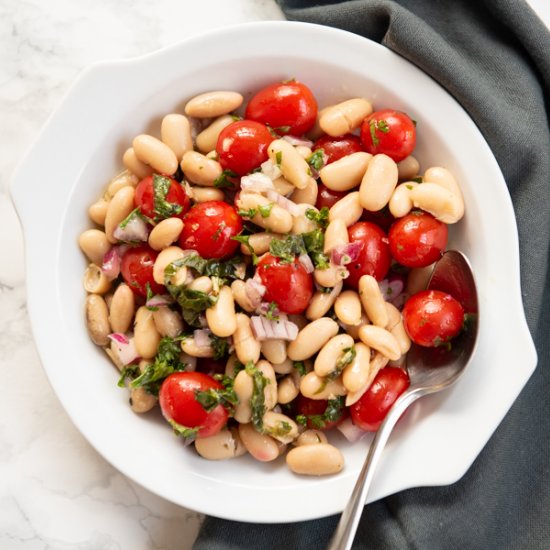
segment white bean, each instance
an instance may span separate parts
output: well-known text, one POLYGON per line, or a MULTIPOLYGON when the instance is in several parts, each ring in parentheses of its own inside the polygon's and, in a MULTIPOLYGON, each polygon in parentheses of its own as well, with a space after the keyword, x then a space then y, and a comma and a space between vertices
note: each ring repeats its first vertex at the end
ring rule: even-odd
POLYGON ((246 314, 240 313, 236 313, 237 327, 233 335, 233 341, 238 359, 244 364, 248 363, 251 360, 254 364, 259 360, 261 348, 261 344, 255 338, 252 332, 250 323, 250 319, 246 314))
POLYGON ((276 459, 280 454, 278 442, 273 438, 267 435, 258 433, 251 424, 244 424, 240 423, 238 428, 240 437, 243 444, 249 453, 257 460, 264 462, 268 462, 276 459))
POLYGON ((195 448, 200 456, 209 460, 225 460, 241 456, 247 452, 241 440, 237 429, 232 429, 224 428, 219 432, 212 436, 204 438, 197 438, 195 441, 195 448))
POLYGON ((109 308, 109 319, 113 332, 117 332, 124 333, 128 331, 131 325, 135 311, 135 295, 128 285, 121 283, 116 289, 113 295, 109 308))
POLYGON ((365 118, 372 113, 372 105, 366 98, 354 98, 342 102, 324 109, 322 114, 319 119, 319 124, 322 130, 329 135, 335 137, 352 132, 357 129, 365 118))
POLYGON ((370 162, 372 155, 365 152, 357 152, 345 156, 327 165, 321 169, 319 175, 324 185, 328 188, 335 191, 348 191, 359 186, 370 162))
POLYGON ((312 178, 310 168, 308 164, 288 141, 281 139, 275 139, 268 147, 269 158, 280 167, 284 178, 294 185, 297 189, 305 189, 311 182, 312 178))
POLYGON ((338 334, 330 339, 320 350, 314 362, 314 372, 320 377, 326 377, 332 375, 338 370, 338 363, 342 358, 346 351, 354 347, 354 339, 347 334, 338 334))
POLYGON ((205 154, 215 149, 216 147, 219 135, 224 128, 235 121, 231 115, 222 115, 214 120, 211 124, 198 134, 195 141, 198 149, 200 152, 205 154))
POLYGON ((376 154, 370 161, 361 183, 359 191, 360 195, 360 203, 363 208, 370 211, 376 211, 380 210, 387 205, 398 182, 398 171, 396 163, 388 156, 383 154, 376 154))
POLYGON ((109 342, 108 336, 111 332, 108 316, 108 307, 103 297, 96 294, 89 294, 86 299, 86 321, 89 335, 92 341, 96 344, 102 346, 106 346, 109 342))
POLYGON ((112 246, 104 232, 97 229, 88 229, 79 235, 79 245, 83 252, 92 262, 98 266, 102 266, 104 256, 109 251, 112 246))
POLYGON ((352 290, 345 290, 336 299, 334 306, 334 311, 339 320, 348 325, 358 325, 361 323, 362 309, 361 303, 358 293, 352 290))
POLYGON ((185 176, 189 181, 198 185, 207 186, 213 186, 217 178, 221 176, 223 171, 219 162, 209 158, 198 152, 190 150, 184 154, 180 163, 181 170, 183 171, 185 176))
POLYGON ((110 243, 117 243, 117 239, 113 235, 116 228, 134 209, 134 198, 135 192, 134 188, 130 186, 127 186, 120 189, 110 201, 107 210, 105 220, 105 233, 110 243))
POLYGON ((369 347, 381 353, 391 360, 396 360, 400 358, 401 352, 399 344, 394 336, 387 330, 381 327, 373 325, 364 325, 359 330, 359 338, 369 347))
POLYGON ((341 452, 335 447, 326 443, 321 443, 314 445, 302 445, 295 447, 288 452, 286 456, 286 462, 291 471, 297 474, 317 476, 335 474, 341 471, 344 466, 344 458, 341 452))
POLYGON ((134 341, 137 353, 141 357, 145 359, 153 358, 157 353, 161 337, 156 328, 153 317, 153 312, 143 305, 136 312, 134 324, 134 341))
POLYGON ((186 104, 184 110, 188 116, 200 118, 211 118, 218 117, 222 115, 230 113, 237 109, 243 103, 243 96, 235 91, 214 91, 202 93, 189 100, 186 104))
POLYGON ((174 174, 177 170, 178 166, 178 160, 171 148, 155 137, 146 134, 142 134, 133 139, 132 145, 136 156, 139 161, 152 167, 153 170, 161 174, 170 175, 174 174))
POLYGON ((360 193, 357 191, 349 193, 333 205, 329 210, 329 221, 333 221, 340 218, 348 228, 359 220, 363 212, 363 207, 360 202, 360 193))
POLYGON ((423 183, 415 187, 411 192, 411 199, 415 207, 426 211, 433 215, 436 219, 448 224, 452 224, 457 222, 464 216, 464 203, 462 197, 458 196, 439 184, 431 183, 423 183))
POLYGON ((184 115, 178 114, 168 114, 163 119, 161 123, 161 139, 174 153, 178 161, 180 161, 184 153, 193 149, 193 142, 190 123, 188 119, 184 115))
POLYGON ((308 324, 299 332, 295 340, 289 343, 287 350, 287 354, 290 359, 294 361, 300 361, 310 358, 321 349, 327 341, 338 333, 339 327, 337 323, 332 318, 323 317, 308 324))
POLYGON ((163 250, 172 244, 179 236, 183 228, 183 221, 179 218, 175 217, 171 217, 161 221, 154 227, 149 235, 148 242, 150 247, 157 251, 163 250))
POLYGON ((386 327, 388 320, 388 314, 385 301, 377 281, 372 275, 363 275, 359 280, 358 287, 360 299, 367 316, 374 325, 381 327, 386 327))
POLYGON ((232 335, 237 330, 237 322, 233 294, 229 286, 225 285, 219 291, 217 302, 214 305, 206 309, 206 317, 210 330, 217 336, 224 338, 232 335))
POLYGON ((355 350, 356 354, 352 362, 344 368, 342 375, 342 380, 343 384, 348 391, 351 392, 357 391, 365 385, 368 379, 370 368, 370 348, 361 342, 355 343, 355 350))

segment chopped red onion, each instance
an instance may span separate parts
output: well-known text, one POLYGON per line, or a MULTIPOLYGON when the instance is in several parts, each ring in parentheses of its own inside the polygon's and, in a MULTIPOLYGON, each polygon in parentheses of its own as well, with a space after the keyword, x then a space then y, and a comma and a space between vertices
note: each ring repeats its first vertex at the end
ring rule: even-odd
POLYGON ((146 222, 138 215, 132 215, 123 229, 119 224, 113 232, 113 237, 119 241, 128 242, 134 242, 139 241, 143 242, 147 241, 149 233, 149 228, 146 222))
POLYGON ((279 339, 291 341, 295 340, 299 331, 298 327, 295 323, 288 321, 286 314, 280 314, 278 320, 270 320, 263 316, 251 316, 251 328, 257 340, 262 341, 270 339, 279 339))
POLYGON ((109 280, 113 280, 117 278, 120 273, 121 255, 119 246, 114 246, 104 255, 101 269, 104 274, 109 280))
POLYGON ((272 304, 268 302, 262 302, 256 309, 256 313, 260 315, 267 315, 269 311, 273 317, 277 317, 282 314, 278 308, 279 307, 272 307, 272 304))
POLYGON ((139 358, 135 345, 133 337, 131 338, 122 333, 112 333, 107 336, 115 343, 113 351, 122 365, 127 365, 139 358))
POLYGON ((311 140, 304 139, 289 135, 286 135, 281 138, 291 144, 291 145, 296 146, 302 146, 310 148, 312 147, 313 143, 311 140))
POLYGON ((240 182, 241 190, 246 191, 260 193, 264 193, 270 190, 274 190, 275 189, 271 178, 264 174, 260 172, 256 172, 246 176, 242 177, 240 182))
POLYGON ((354 242, 343 245, 339 245, 335 247, 331 250, 331 262, 337 266, 341 266, 346 265, 355 261, 358 259, 363 245, 357 242, 354 242))
POLYGON ((164 294, 162 295, 154 295, 149 299, 145 302, 146 307, 157 307, 171 305, 174 301, 170 295, 164 294))
POLYGON ((260 165, 262 173, 264 174, 272 180, 279 178, 282 174, 280 167, 270 159, 268 159, 260 165))
POLYGON ((344 436, 350 443, 355 443, 365 437, 368 433, 357 426, 353 424, 352 419, 349 417, 339 424, 338 424, 337 428, 344 436))
POLYGON ((250 303, 253 308, 260 306, 262 298, 265 294, 267 289, 261 282, 254 278, 248 278, 245 283, 245 291, 250 303))
POLYGON ((194 341, 197 347, 211 347, 211 341, 209 336, 211 333, 211 331, 207 329, 198 329, 193 332, 194 341))
POLYGON ((311 273, 315 270, 314 265, 311 259, 308 254, 304 253, 297 258, 300 263, 305 269, 307 273, 311 273))
POLYGON ((392 277, 381 280, 379 283, 380 290, 385 300, 393 304, 399 309, 403 306, 407 297, 404 293, 404 282, 402 278, 398 277, 392 277))
POLYGON ((293 216, 301 216, 303 213, 299 206, 294 202, 285 197, 274 190, 269 190, 266 195, 268 199, 273 201, 286 210, 293 216))

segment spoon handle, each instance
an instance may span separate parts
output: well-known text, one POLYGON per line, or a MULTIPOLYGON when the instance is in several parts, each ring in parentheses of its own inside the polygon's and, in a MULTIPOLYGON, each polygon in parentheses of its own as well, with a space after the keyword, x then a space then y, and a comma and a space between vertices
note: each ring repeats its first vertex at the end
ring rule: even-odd
POLYGON ((410 404, 420 397, 419 393, 413 390, 408 390, 401 395, 391 408, 372 441, 369 451, 347 505, 343 512, 335 532, 326 550, 350 550, 364 506, 367 493, 373 479, 375 470, 384 448, 397 421, 410 404))

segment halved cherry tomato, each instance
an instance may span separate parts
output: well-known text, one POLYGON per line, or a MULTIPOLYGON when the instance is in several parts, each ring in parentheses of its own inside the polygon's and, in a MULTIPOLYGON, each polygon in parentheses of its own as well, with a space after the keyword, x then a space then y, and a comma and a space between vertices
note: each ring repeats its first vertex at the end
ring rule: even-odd
POLYGON ((373 223, 377 225, 387 233, 392 225, 396 219, 391 213, 387 206, 377 211, 372 211, 364 210, 362 215, 359 221, 367 221, 373 223))
POLYGON ((182 218, 190 207, 190 200, 181 184, 174 179, 163 176, 154 175, 147 177, 140 181, 136 187, 134 201, 135 206, 139 208, 142 214, 152 219, 163 219, 167 217, 177 217, 182 218), (157 178, 162 178, 170 182, 169 188, 165 195, 161 197, 165 204, 163 205, 159 204, 159 200, 155 198, 155 187, 157 178), (166 207, 174 209, 173 213, 167 212, 166 207))
POLYGON ((410 383, 409 377, 405 370, 397 367, 385 367, 379 371, 370 387, 356 403, 350 407, 350 413, 354 424, 366 431, 372 432, 377 431, 389 410, 400 395, 409 387, 410 383))
POLYGON ((345 135, 334 137, 326 135, 318 139, 313 145, 312 150, 322 149, 327 157, 326 164, 329 164, 343 157, 354 153, 363 151, 363 149, 360 138, 352 134, 345 134, 345 135))
POLYGON ((262 164, 268 157, 267 149, 269 145, 275 138, 264 124, 251 120, 240 120, 230 124, 221 131, 218 137, 216 148, 222 168, 233 172, 240 176, 244 176, 262 164))
POLYGON ((302 83, 293 80, 291 81, 271 84, 262 89, 253 96, 247 105, 245 117, 268 125, 279 134, 287 134, 299 136, 310 130, 315 125, 317 114, 317 103, 310 89, 302 83))
POLYGON ((212 389, 223 389, 222 385, 209 375, 199 372, 176 372, 171 374, 163 381, 159 393, 159 402, 163 416, 169 421, 173 421, 183 427, 194 429, 198 427, 197 437, 201 438, 215 435, 224 427, 228 419, 228 412, 220 403, 209 412, 196 400, 196 392, 212 389))
POLYGON ((363 121, 361 128, 361 139, 364 149, 371 154, 385 154, 390 157, 396 162, 401 161, 412 153, 416 144, 416 129, 413 120, 406 114, 402 112, 389 109, 385 109, 373 113, 363 121))
POLYGON ((402 312, 405 329, 412 341, 419 345, 427 347, 436 347, 449 341, 460 333, 464 320, 464 310, 461 304, 449 294, 438 290, 425 290, 411 296, 406 302, 402 312))
POLYGON ((316 203, 315 205, 319 210, 324 207, 328 207, 329 209, 337 202, 342 198, 347 195, 347 191, 335 191, 328 189, 324 184, 320 183, 318 185, 318 191, 316 203))
POLYGON ((132 289, 135 294, 145 297, 147 296, 147 287, 149 286, 151 290, 154 294, 161 294, 165 291, 165 287, 155 282, 153 275, 153 267, 158 253, 152 249, 147 245, 141 245, 141 246, 130 248, 124 253, 121 259, 121 273, 124 280, 128 286, 132 289))
POLYGON ((323 416, 327 410, 328 400, 316 400, 308 398, 300 393, 296 399, 295 404, 295 410, 297 415, 304 415, 307 419, 307 428, 314 429, 328 430, 340 424, 347 417, 347 412, 345 408, 342 408, 340 416, 335 420, 328 420, 323 416))
POLYGON ((358 259, 346 266, 349 271, 349 276, 345 281, 347 285, 353 288, 357 288, 360 277, 367 274, 372 276, 379 281, 385 278, 391 264, 391 255, 387 237, 384 231, 378 226, 370 222, 358 222, 348 228, 348 232, 350 243, 356 242, 362 244, 358 259))
POLYGON ((243 227, 242 220, 233 206, 221 201, 208 201, 201 203, 195 204, 184 217, 184 227, 179 237, 179 243, 182 249, 194 249, 205 259, 229 257, 235 253, 240 243, 232 239, 239 234, 243 227))
POLYGON ((267 253, 260 260, 257 267, 257 273, 266 289, 263 300, 267 302, 275 302, 282 312, 292 314, 302 313, 308 306, 313 294, 313 279, 296 257, 292 262, 284 262, 279 258, 267 253))
POLYGON ((446 224, 436 219, 430 213, 419 211, 413 212, 397 220, 391 227, 388 234, 390 247, 394 259, 403 266, 414 268, 428 266, 439 259, 447 244, 448 236, 448 229, 446 224))

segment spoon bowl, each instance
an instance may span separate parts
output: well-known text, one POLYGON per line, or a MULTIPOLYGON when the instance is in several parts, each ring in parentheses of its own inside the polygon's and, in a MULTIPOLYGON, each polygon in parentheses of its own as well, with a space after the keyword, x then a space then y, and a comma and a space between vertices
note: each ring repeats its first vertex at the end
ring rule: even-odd
POLYGON ((450 344, 431 348, 424 347, 413 344, 407 355, 407 369, 410 380, 410 386, 395 402, 374 437, 364 464, 350 498, 327 550, 347 550, 351 547, 367 494, 373 478, 375 469, 384 447, 397 421, 408 407, 420 397, 441 391, 455 383, 470 362, 476 347, 478 331, 478 302, 476 286, 472 270, 468 260, 460 251, 450 250, 445 252, 435 265, 427 285, 428 290, 439 290, 450 294, 462 304, 465 312, 465 328, 450 344))

